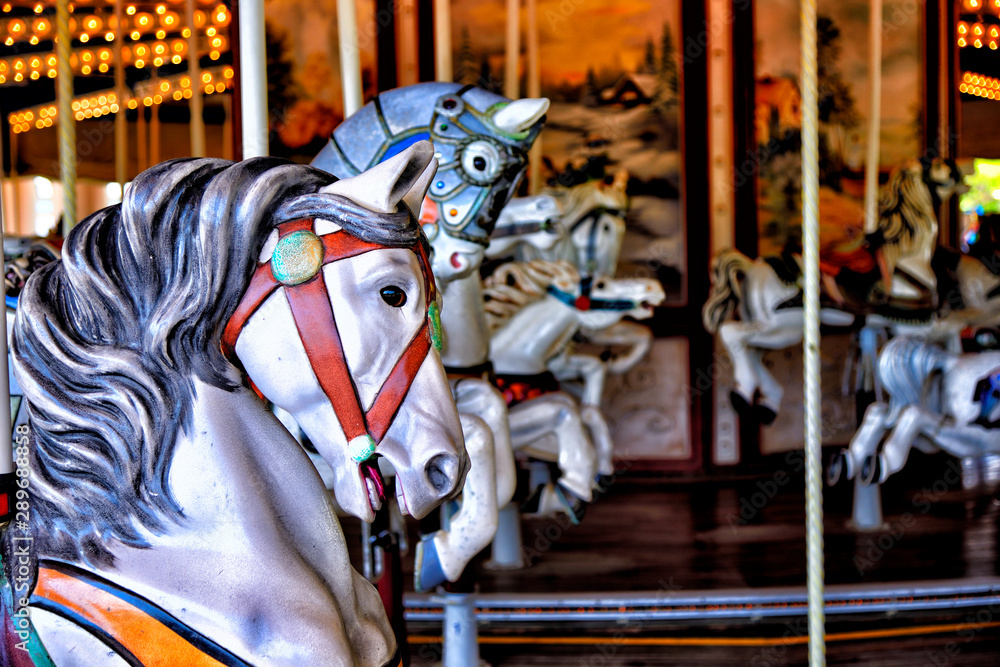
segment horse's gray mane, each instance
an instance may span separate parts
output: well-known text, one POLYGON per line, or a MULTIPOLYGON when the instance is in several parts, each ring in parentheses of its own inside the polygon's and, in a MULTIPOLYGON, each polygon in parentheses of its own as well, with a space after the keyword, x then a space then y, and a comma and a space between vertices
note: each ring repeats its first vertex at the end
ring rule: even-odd
POLYGON ((184 519, 167 483, 178 427, 189 428, 194 378, 232 391, 244 382, 240 372, 221 354, 220 336, 249 283, 259 252, 274 225, 291 220, 320 217, 337 222, 350 234, 388 246, 407 247, 426 242, 416 223, 407 213, 375 214, 342 197, 317 192, 337 179, 322 171, 269 157, 237 163, 211 159, 183 159, 160 164, 140 174, 128 189, 123 203, 97 212, 77 225, 66 240, 61 259, 32 274, 20 298, 12 344, 15 369, 26 399, 31 422, 31 522, 37 552, 71 561, 109 564, 112 559, 107 543, 112 540, 135 547, 145 547, 144 533, 161 531, 171 522, 184 519))
POLYGON ((523 308, 545 296, 547 287, 562 277, 576 284, 580 279, 579 273, 571 263, 566 261, 531 260, 526 262, 510 262, 502 265, 484 282, 484 307, 490 331, 495 331, 499 329, 523 308))
POLYGON ((883 387, 889 395, 893 419, 898 411, 904 406, 923 403, 927 379, 935 372, 943 369, 954 358, 951 354, 934 345, 913 337, 899 336, 889 341, 880 353, 878 359, 878 377, 883 387))

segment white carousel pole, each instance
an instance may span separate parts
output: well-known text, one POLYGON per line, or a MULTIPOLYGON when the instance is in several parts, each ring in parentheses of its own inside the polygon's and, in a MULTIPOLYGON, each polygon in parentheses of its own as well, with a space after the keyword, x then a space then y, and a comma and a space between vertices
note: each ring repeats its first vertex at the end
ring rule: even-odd
POLYGON ((880 137, 882 54, 882 0, 870 0, 869 67, 869 111, 865 171, 865 194, 864 209, 865 231, 870 233, 875 231, 878 219, 877 204, 878 200, 880 137))
POLYGON ((204 115, 203 110, 203 97, 200 64, 198 49, 198 34, 195 24, 195 0, 186 0, 186 23, 190 32, 187 41, 187 57, 188 75, 191 80, 191 88, 192 94, 189 105, 191 118, 190 125, 190 144, 192 157, 202 157, 206 155, 204 115))
POLYGON ((267 84, 265 49, 265 17, 263 0, 245 0, 240 3, 239 12, 241 83, 243 158, 248 158, 269 155, 267 84))
POLYGON ((804 343, 805 425, 807 539, 807 587, 809 642, 809 664, 813 667, 825 666, 823 528, 820 410, 819 321, 819 218, 817 48, 816 0, 801 0, 800 15, 802 74, 802 219, 804 267, 804 304, 805 310, 804 343))
MULTIPOLYGON (((541 98, 540 81, 539 44, 537 18, 537 0, 527 0, 526 6, 527 76, 527 96, 531 98, 541 98)), ((542 148, 542 137, 538 136, 529 152, 529 194, 535 194, 539 191, 541 184, 542 148)))
POLYGON ((452 54, 450 0, 434 0, 434 8, 435 70, 436 80, 442 82, 450 82, 454 80, 452 54))
POLYGON ((75 115, 72 109, 73 87, 74 78, 71 66, 71 37, 69 27, 69 0, 56 0, 56 17, 57 39, 56 49, 57 65, 57 114, 60 171, 63 193, 63 227, 61 231, 65 236, 77 220, 77 200, 76 195, 77 167, 75 115))
POLYGON ((337 14, 339 41, 339 47, 344 113, 345 118, 355 113, 363 104, 363 99, 359 45, 356 11, 354 0, 337 0, 337 14))
MULTIPOLYGON (((881 89, 882 61, 882 0, 870 0, 869 37, 869 110, 865 168, 864 227, 866 233, 874 233, 878 224, 878 199, 880 156, 881 89)), ((854 482, 854 497, 852 519, 854 529, 861 531, 873 531, 881 529, 883 522, 880 484, 865 484, 860 475, 856 475, 854 482)), ((859 344, 863 359, 870 359, 870 367, 874 368, 877 357, 877 334, 875 329, 865 325, 859 333, 859 344)))
POLYGON ((519 22, 520 0, 507 0, 506 6, 507 16, 505 50, 504 95, 512 100, 520 97, 519 90, 519 79, 518 75, 520 48, 520 26, 519 22))

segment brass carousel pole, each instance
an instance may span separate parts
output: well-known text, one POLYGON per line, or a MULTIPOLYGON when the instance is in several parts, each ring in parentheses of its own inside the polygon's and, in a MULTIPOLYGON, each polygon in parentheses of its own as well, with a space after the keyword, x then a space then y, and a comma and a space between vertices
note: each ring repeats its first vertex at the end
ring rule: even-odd
POLYGON ((69 0, 56 0, 56 17, 57 39, 56 49, 57 63, 57 95, 60 174, 63 191, 63 227, 61 231, 65 236, 77 221, 77 202, 76 195, 77 167, 75 118, 72 107, 74 77, 71 66, 71 57, 72 45, 69 27, 69 0))
POLYGON ((128 129, 124 63, 122 52, 122 47, 124 36, 123 0, 116 0, 115 5, 114 77, 115 81, 115 98, 119 109, 115 115, 115 178, 122 190, 122 195, 124 198, 124 188, 128 177, 127 172, 127 133, 128 129))
POLYGON ((198 52, 198 34, 196 30, 194 17, 195 13, 195 0, 186 0, 186 21, 189 32, 187 43, 187 53, 188 75, 192 83, 190 105, 190 112, 191 116, 190 127, 191 157, 202 157, 206 156, 205 137, 205 130, 203 108, 203 97, 200 64, 198 52))

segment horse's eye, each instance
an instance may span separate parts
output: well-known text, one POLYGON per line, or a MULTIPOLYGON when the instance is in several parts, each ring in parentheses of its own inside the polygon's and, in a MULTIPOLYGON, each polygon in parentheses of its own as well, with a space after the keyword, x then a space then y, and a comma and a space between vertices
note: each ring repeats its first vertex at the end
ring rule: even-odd
POLYGON ((399 287, 394 285, 390 285, 380 289, 380 295, 385 303, 394 308, 400 308, 406 303, 407 297, 405 291, 399 287))
POLYGON ((606 284, 602 281, 596 284, 597 289, 604 289, 606 285, 604 285, 606 284))

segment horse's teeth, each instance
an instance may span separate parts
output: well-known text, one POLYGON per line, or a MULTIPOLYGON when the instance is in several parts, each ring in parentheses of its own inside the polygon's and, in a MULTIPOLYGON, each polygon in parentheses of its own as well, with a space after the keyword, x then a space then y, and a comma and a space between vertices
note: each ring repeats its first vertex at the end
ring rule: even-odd
POLYGON ((370 504, 373 510, 378 511, 381 506, 381 500, 373 480, 366 478, 365 481, 370 504))

